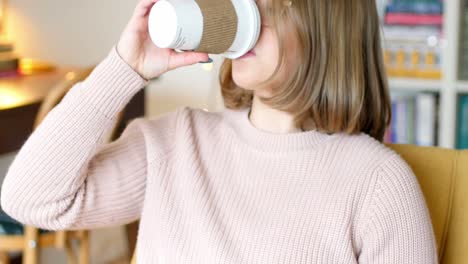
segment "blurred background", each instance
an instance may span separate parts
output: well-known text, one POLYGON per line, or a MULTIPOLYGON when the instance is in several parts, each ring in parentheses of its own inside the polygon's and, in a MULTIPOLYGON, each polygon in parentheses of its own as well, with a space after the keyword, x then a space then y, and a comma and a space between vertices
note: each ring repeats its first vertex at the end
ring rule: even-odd
MULTIPOLYGON (((101 61, 117 41, 138 0, 63 1, 53 0, 2 0, 0 6, 0 181, 17 152, 40 118, 40 113, 45 111, 44 102, 49 102, 51 94, 80 80, 85 72, 101 61)), ((468 148, 468 52, 468 5, 468 0, 376 0, 382 26, 383 52, 391 90, 393 119, 384 139, 389 143, 401 143, 462 149, 468 148)), ((178 69, 165 74, 153 81, 131 101, 117 128, 116 137, 131 119, 139 116, 154 117, 184 105, 215 111, 223 110, 218 80, 218 71, 223 59, 212 54, 214 62, 210 64, 199 64, 178 69)), ((117 227, 89 231, 89 263, 127 263, 134 246, 135 226, 117 227)), ((45 247, 39 249, 39 263, 67 263, 67 252, 59 247, 45 247)), ((12 262, 20 263, 22 253, 9 253, 12 262)), ((2 250, 2 229, 0 223, 0 254, 2 250)), ((9 233, 3 228, 3 237, 9 233)))

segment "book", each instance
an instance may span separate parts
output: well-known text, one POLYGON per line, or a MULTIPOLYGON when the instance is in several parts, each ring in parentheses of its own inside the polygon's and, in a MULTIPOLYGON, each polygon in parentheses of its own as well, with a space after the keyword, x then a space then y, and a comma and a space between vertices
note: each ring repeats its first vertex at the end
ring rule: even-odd
POLYGON ((393 128, 390 133, 393 135, 392 142, 396 143, 405 144, 415 144, 415 127, 414 123, 415 119, 414 100, 414 95, 397 95, 392 100, 392 124, 393 128))
POLYGON ((443 23, 443 16, 439 14, 434 15, 432 14, 422 14, 402 13, 387 13, 385 16, 385 24, 390 25, 434 25, 441 26, 443 23))
POLYGON ((13 52, 0 52, 0 72, 10 72, 18 69, 19 67, 20 59, 18 55, 13 52))
POLYGON ((419 93, 415 98, 415 121, 416 125, 415 130, 416 133, 415 138, 415 144, 423 146, 435 146, 435 133, 436 125, 435 127, 436 113, 436 95, 429 93, 419 93))
POLYGON ((407 143, 410 144, 415 144, 415 99, 414 97, 410 97, 406 99, 406 109, 407 107, 406 116, 406 125, 407 143))
POLYGON ((0 52, 12 52, 14 49, 14 45, 10 42, 0 41, 0 52))
POLYGON ((443 6, 442 2, 438 1, 400 1, 395 1, 388 4, 386 8, 386 13, 405 13, 426 14, 443 14, 443 6))
POLYGON ((15 70, 17 70, 19 67, 19 62, 20 64, 19 58, 15 57, 11 57, 13 58, 9 58, 0 60, 0 72, 9 72, 15 70))
POLYGON ((459 97, 458 108, 458 112, 457 133, 457 148, 460 149, 468 149, 468 95, 463 95, 459 97))
POLYGON ((392 93, 392 118, 390 126, 387 128, 385 136, 385 142, 403 144, 414 144, 426 146, 434 146, 436 143, 437 129, 437 114, 438 104, 437 95, 432 93, 392 93))
POLYGON ((397 110, 397 102, 393 100, 392 99, 391 107, 392 115, 391 124, 389 129, 390 133, 390 142, 393 143, 399 143, 397 137, 397 114, 396 116, 397 110))
POLYGON ((0 78, 15 77, 20 76, 21 74, 21 73, 18 68, 17 70, 5 71, 1 72, 0 70, 0 78))

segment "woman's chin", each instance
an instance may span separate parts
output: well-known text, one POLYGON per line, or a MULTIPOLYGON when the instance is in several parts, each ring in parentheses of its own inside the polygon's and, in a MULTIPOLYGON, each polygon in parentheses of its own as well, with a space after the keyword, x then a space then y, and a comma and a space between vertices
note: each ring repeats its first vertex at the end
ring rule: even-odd
POLYGON ((239 76, 234 73, 233 74, 233 81, 237 86, 247 90, 253 90, 255 86, 255 83, 249 78, 241 76, 239 76))
POLYGON ((232 74, 232 78, 234 82, 236 85, 245 89, 251 90, 251 87, 255 87, 256 81, 255 74, 250 70, 238 68, 238 69, 233 68, 232 74))

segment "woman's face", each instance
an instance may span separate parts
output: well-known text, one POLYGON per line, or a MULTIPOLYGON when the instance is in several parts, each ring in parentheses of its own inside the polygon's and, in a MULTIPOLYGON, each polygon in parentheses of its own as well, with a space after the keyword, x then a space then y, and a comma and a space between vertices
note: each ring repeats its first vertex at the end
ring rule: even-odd
MULTIPOLYGON (((266 14, 266 0, 257 0, 257 6, 259 7, 262 23, 261 29, 258 41, 252 51, 255 55, 250 57, 234 59, 232 62, 232 77, 237 86, 249 90, 254 90, 256 94, 266 96, 270 95, 271 90, 277 87, 287 76, 287 71, 283 70, 269 83, 261 87, 258 84, 267 79, 275 71, 279 57, 279 41, 274 29, 272 21, 266 14)), ((293 64, 296 49, 294 48, 295 42, 294 36, 290 33, 291 37, 287 43, 285 53, 287 64, 286 70, 293 64)))

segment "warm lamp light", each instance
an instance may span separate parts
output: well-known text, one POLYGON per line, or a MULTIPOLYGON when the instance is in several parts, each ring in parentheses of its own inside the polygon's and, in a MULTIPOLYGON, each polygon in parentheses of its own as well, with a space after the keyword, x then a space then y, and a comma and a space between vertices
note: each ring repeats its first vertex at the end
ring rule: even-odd
POLYGON ((3 85, 2 89, 0 91, 0 109, 6 109, 15 107, 19 105, 23 100, 24 102, 24 95, 22 94, 14 87, 10 85, 3 85))

